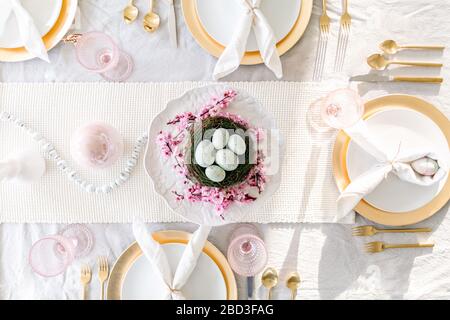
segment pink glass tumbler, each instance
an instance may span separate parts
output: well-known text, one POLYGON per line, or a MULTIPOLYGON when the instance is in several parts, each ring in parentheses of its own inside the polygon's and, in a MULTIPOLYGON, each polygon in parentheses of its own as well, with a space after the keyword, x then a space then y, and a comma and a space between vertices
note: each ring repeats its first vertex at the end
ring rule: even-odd
POLYGON ((351 89, 343 88, 331 92, 325 97, 312 103, 308 112, 307 117, 309 125, 317 132, 325 132, 334 129, 343 129, 351 127, 360 121, 364 112, 364 102, 357 92, 351 89))
POLYGON ((101 74, 105 79, 113 81, 125 81, 130 75, 133 68, 133 62, 130 56, 126 53, 119 49, 113 39, 104 33, 100 32, 90 32, 82 34, 74 34, 65 38, 65 42, 74 43, 76 50, 76 56, 79 63, 89 71, 101 74))
POLYGON ((254 281, 253 277, 264 269, 267 263, 267 259, 268 257, 264 242, 261 238, 256 227, 250 224, 242 224, 231 234, 229 247, 227 253, 227 258, 233 270, 238 274, 247 278, 248 297, 251 298, 253 294, 254 281))
POLYGON ((71 263, 77 258, 87 255, 91 250, 93 246, 93 237, 90 231, 86 226, 78 224, 73 224, 62 230, 59 234, 46 236, 34 243, 29 252, 29 263, 34 272, 44 277, 51 277, 56 276, 64 272, 71 263))

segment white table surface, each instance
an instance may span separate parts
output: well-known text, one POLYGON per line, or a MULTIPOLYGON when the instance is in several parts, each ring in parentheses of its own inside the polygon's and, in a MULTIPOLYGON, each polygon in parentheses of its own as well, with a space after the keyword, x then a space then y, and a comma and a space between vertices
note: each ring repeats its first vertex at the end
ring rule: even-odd
MULTIPOLYGON (((281 284, 275 292, 278 298, 286 298, 288 293, 283 286, 285 274, 290 271, 298 270, 303 280, 298 299, 380 298, 385 299, 450 299, 450 220, 447 216, 449 209, 448 203, 440 212, 416 226, 434 228, 430 235, 405 235, 377 236, 373 239, 395 242, 435 241, 434 249, 392 251, 370 256, 361 252, 366 239, 351 238, 351 227, 334 224, 274 224, 258 226, 268 246, 270 265, 281 269, 281 284)), ((188 32, 181 13, 180 2, 176 1, 178 22, 179 48, 174 50, 169 43, 167 28, 167 7, 164 1, 156 1, 156 9, 162 16, 161 28, 154 34, 144 33, 140 20, 131 25, 125 25, 121 19, 121 11, 128 0, 80 0, 81 14, 80 25, 81 31, 100 30, 110 33, 135 60, 135 70, 129 81, 161 81, 210 80, 216 59, 210 56, 199 47, 188 32)), ((82 262, 89 262, 93 267, 98 255, 107 255, 111 263, 133 240, 130 224, 89 224, 96 237, 95 249, 88 257, 73 264, 65 274, 54 278, 44 279, 32 273, 27 263, 27 257, 31 244, 42 236, 55 233, 64 226, 53 224, 2 224, 0 228, 0 299, 79 299, 79 267, 82 262)), ((437 0, 398 1, 394 0, 350 0, 350 12, 353 18, 352 27, 353 33, 347 54, 345 72, 350 75, 369 72, 363 58, 377 50, 377 44, 382 40, 392 38, 401 42, 450 44, 450 22, 447 15, 450 10, 450 2, 437 0)), ((50 52, 51 65, 35 60, 23 63, 0 63, 0 81, 8 82, 73 81, 103 81, 100 76, 87 73, 76 63, 72 46, 60 44, 50 52)), ((312 75, 318 32, 317 24, 321 1, 315 0, 312 20, 302 40, 290 51, 283 56, 284 80, 309 81, 312 75)), ((445 108, 450 100, 450 89, 448 83, 439 86, 392 84, 362 84, 356 86, 365 99, 388 93, 402 93, 418 95, 445 108)), ((408 69, 402 68, 392 70, 391 74, 411 74, 448 75, 450 60, 447 52, 442 53, 401 53, 401 57, 412 57, 429 60, 441 60, 447 65, 441 70, 408 69)), ((263 66, 246 66, 223 80, 244 81, 273 80, 273 74, 263 66)), ((332 35, 328 48, 327 70, 333 69, 341 1, 329 1, 329 13, 332 19, 332 35)), ((213 229, 209 240, 225 252, 232 225, 213 229)), ((167 229, 194 230, 193 224, 162 224, 150 226, 155 230, 167 229)), ((95 277, 91 287, 91 298, 97 298, 100 292, 95 277)), ((147 0, 136 0, 137 7, 144 13, 147 8, 147 0)), ((238 278, 241 297, 245 298, 244 280, 238 278)), ((357 224, 369 223, 358 216, 357 224)))

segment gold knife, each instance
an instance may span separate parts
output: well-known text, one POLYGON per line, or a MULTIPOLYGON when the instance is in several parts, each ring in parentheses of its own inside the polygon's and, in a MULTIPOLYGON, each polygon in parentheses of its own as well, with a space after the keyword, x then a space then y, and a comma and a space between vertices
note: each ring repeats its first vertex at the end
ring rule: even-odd
POLYGON ((374 82, 408 82, 429 83, 443 83, 443 77, 419 77, 397 76, 389 76, 377 75, 367 74, 365 75, 358 75, 350 77, 350 81, 374 82))

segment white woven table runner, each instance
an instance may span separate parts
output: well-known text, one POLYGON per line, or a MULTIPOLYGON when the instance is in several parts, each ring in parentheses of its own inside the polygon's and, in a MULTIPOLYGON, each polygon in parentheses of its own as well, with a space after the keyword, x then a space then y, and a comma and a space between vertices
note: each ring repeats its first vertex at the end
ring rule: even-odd
MULTIPOLYGON (((84 179, 99 185, 114 180, 124 166, 125 159, 111 169, 92 171, 79 169, 70 157, 69 146, 71 134, 79 126, 93 120, 105 121, 116 127, 124 137, 126 158, 130 155, 135 140, 145 132, 154 116, 163 109, 168 101, 181 95, 186 91, 210 83, 200 82, 179 82, 175 83, 117 83, 0 84, 0 110, 9 112, 40 132, 55 145, 61 156, 80 172, 84 179)), ((331 160, 332 140, 328 139, 325 143, 312 144, 306 121, 306 111, 310 104, 329 90, 326 86, 315 83, 285 82, 230 82, 233 87, 247 91, 274 115, 285 137, 287 154, 283 166, 283 177, 281 187, 274 197, 258 212, 250 212, 246 217, 247 222, 267 223, 276 222, 333 222, 336 210, 335 202, 338 194, 332 175, 331 160)), ((59 171, 54 162, 47 161, 48 167, 46 175, 36 185, 20 186, 4 183, 0 184, 0 222, 29 223, 34 222, 69 223, 122 223, 131 222, 135 216, 149 222, 178 222, 184 220, 167 207, 163 201, 153 190, 153 186, 144 172, 142 156, 130 180, 110 194, 89 194, 70 181, 59 171)), ((26 133, 9 123, 1 123, 0 128, 0 160, 15 150, 20 150, 35 143, 26 133)), ((354 215, 350 215, 345 222, 354 223, 354 215)))

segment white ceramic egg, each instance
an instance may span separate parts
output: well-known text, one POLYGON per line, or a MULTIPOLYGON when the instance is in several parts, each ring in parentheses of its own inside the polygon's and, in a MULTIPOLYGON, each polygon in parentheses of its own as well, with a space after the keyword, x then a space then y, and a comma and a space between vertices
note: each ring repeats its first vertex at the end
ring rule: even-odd
POLYGON ((229 137, 228 144, 227 143, 228 148, 236 154, 238 155, 242 155, 245 153, 246 149, 246 145, 244 140, 240 135, 234 134, 229 137))
POLYGON ((224 180, 226 175, 225 171, 220 167, 216 165, 212 165, 208 167, 207 167, 205 171, 205 173, 208 179, 214 182, 220 182, 224 180))
POLYGON ((228 130, 227 130, 223 128, 220 128, 216 130, 215 131, 212 138, 212 142, 214 146, 217 150, 223 149, 227 144, 230 136, 228 130))
POLYGON ((411 166, 418 174, 426 176, 432 176, 438 171, 439 167, 438 163, 435 160, 428 157, 424 157, 416 160, 411 163, 411 166))
POLYGON ((239 159, 237 155, 230 150, 228 149, 222 149, 217 151, 215 160, 218 165, 222 168, 227 171, 232 171, 236 169, 238 167, 239 163, 239 159))
POLYGON ((202 140, 197 146, 195 152, 195 159, 197 163, 201 166, 205 168, 213 164, 215 160, 216 152, 216 151, 211 141, 207 140, 202 140))

